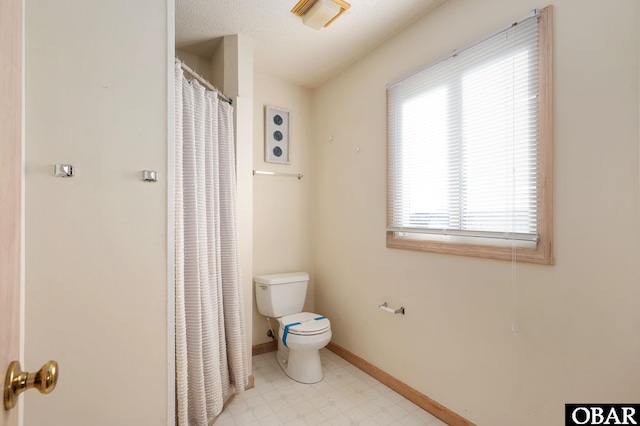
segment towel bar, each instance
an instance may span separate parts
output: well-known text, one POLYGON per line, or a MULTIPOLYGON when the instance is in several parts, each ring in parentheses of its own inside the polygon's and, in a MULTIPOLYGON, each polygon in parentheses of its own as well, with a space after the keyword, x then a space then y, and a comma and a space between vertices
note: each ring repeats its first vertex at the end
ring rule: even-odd
POLYGON ((261 171, 253 170, 253 175, 257 175, 255 174, 262 175, 282 176, 291 177, 297 177, 299 181, 303 176, 302 174, 288 173, 279 172, 261 171))

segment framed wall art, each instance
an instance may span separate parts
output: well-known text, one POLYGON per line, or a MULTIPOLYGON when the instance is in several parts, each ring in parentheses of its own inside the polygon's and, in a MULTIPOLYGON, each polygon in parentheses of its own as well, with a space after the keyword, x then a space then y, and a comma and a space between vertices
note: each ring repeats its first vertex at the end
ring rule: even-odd
POLYGON ((288 164, 290 163, 289 152, 289 124, 290 112, 279 108, 267 105, 265 107, 265 162, 288 164))

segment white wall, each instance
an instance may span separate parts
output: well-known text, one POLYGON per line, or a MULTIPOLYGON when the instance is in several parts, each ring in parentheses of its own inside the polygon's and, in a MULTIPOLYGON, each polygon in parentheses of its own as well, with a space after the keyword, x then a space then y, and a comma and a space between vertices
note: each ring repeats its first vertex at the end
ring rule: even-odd
POLYGON ((386 126, 385 85, 502 26, 545 3, 529 0, 450 0, 314 92, 315 194, 315 310, 330 317, 335 342, 479 425, 562 425, 565 402, 627 402, 640 400, 640 341, 637 337, 640 324, 638 266, 640 255, 639 174, 638 8, 636 0, 620 0, 613 2, 556 0, 554 33, 555 137, 555 266, 541 266, 389 249, 385 248, 386 126), (407 316, 392 316, 375 308, 385 300, 392 306, 406 306, 407 316), (514 322, 521 331, 517 336, 510 331, 514 322))
MULTIPOLYGON (((313 312, 314 306, 313 297, 314 291, 312 244, 312 187, 314 178, 312 157, 311 132, 312 117, 311 108, 311 91, 256 72, 254 76, 254 117, 253 162, 254 169, 287 173, 299 173, 305 176, 300 180, 295 178, 258 175, 254 176, 253 221, 254 227, 253 238, 254 242, 253 263, 254 275, 288 272, 305 271, 309 273, 311 278, 308 289, 305 311, 313 312), (264 108, 266 104, 290 111, 290 165, 284 165, 264 162, 264 108)), ((266 319, 258 313, 254 298, 253 303, 253 344, 265 343, 271 340, 266 334, 268 329, 266 319)), ((277 327, 277 322, 271 321, 272 327, 277 327)))
POLYGON ((147 0, 137 2, 69 0, 56 1, 26 1, 26 305, 25 368, 33 372, 49 359, 58 360, 61 372, 56 390, 46 397, 32 390, 25 395, 25 425, 164 425, 168 424, 167 259, 166 235, 167 207, 167 3, 147 0), (52 177, 53 163, 73 163, 77 176, 67 179, 52 177), (139 172, 144 169, 159 171, 159 183, 142 183, 139 172))

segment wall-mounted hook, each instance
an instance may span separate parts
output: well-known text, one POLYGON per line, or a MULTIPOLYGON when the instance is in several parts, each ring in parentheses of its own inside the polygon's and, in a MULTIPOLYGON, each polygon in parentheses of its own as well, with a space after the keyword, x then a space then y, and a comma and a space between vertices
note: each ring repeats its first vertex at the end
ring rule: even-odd
POLYGON ((67 164, 55 164, 54 167, 54 176, 59 177, 73 177, 74 175, 74 169, 73 165, 67 164))
POLYGON ((158 171, 144 170, 142 172, 142 180, 146 182, 157 182, 158 178, 158 171))

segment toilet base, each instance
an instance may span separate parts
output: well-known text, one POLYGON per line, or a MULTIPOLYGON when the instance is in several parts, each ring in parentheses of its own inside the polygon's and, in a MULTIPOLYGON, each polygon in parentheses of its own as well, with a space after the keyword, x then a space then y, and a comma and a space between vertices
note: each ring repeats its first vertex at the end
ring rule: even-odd
POLYGON ((317 383, 323 380, 323 373, 319 350, 297 351, 299 350, 292 351, 285 347, 279 346, 276 355, 276 359, 286 375, 290 378, 298 382, 305 384, 310 384, 317 383))

